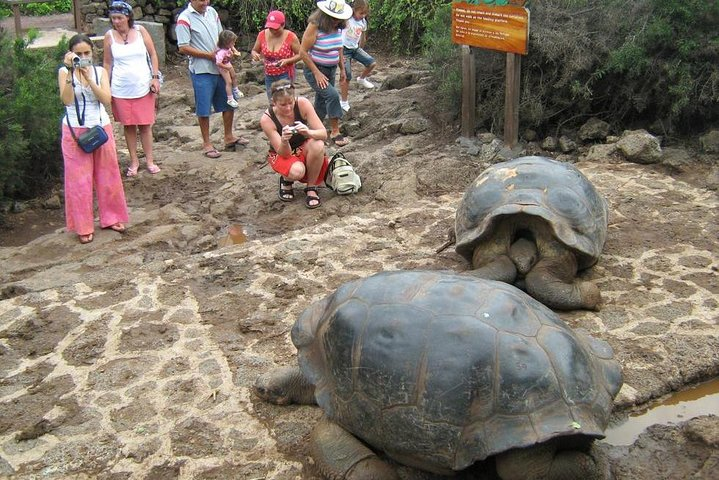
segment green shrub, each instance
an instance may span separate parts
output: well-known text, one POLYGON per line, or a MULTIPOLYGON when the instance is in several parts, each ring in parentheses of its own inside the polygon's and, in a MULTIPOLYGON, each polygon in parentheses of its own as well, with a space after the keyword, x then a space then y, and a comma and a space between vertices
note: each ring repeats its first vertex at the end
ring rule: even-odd
MULTIPOLYGON (((638 0, 634 2, 615 0, 548 0, 532 3, 528 55, 521 58, 520 129, 531 127, 543 134, 555 135, 565 128, 575 129, 593 115, 610 122, 617 131, 640 126, 657 129, 657 133, 685 134, 704 130, 719 119, 719 2, 698 0, 638 0)), ((503 123, 505 72, 505 53, 473 48, 477 67, 477 126, 496 131, 503 123)), ((443 68, 435 68, 438 83, 450 82, 453 75, 446 74, 443 68)), ((446 39, 451 37, 451 24, 443 17, 446 39)), ((432 59, 431 49, 424 52, 427 58, 432 59)), ((432 35, 442 35, 440 30, 432 35)))
MULTIPOLYGON (((43 193, 58 180, 62 171, 62 159, 60 150, 59 127, 63 108, 57 96, 57 70, 60 59, 68 44, 64 41, 53 54, 43 50, 27 48, 27 44, 21 40, 12 40, 5 31, 0 30, 0 199, 7 198, 20 199, 34 197, 43 193)), ((28 42, 37 37, 37 32, 30 31, 28 42)))
MULTIPOLYGON (((440 6, 450 4, 452 0, 369 0, 371 12, 368 18, 373 35, 385 36, 390 39, 395 50, 399 52, 418 52, 420 45, 420 38, 429 23, 434 20, 435 12, 440 6)), ((254 41, 255 36, 263 27, 267 13, 273 9, 281 9, 286 16, 287 28, 301 36, 307 26, 307 19, 316 7, 316 0, 217 0, 212 3, 214 7, 228 10, 230 15, 226 26, 237 32, 241 38, 246 37, 254 41)), ((182 6, 187 2, 181 2, 182 6)))
POLYGON ((429 65, 437 86, 437 110, 445 112, 450 119, 455 118, 460 110, 461 106, 461 63, 459 46, 452 42, 451 35, 446 35, 451 27, 451 5, 441 5, 427 24, 421 38, 421 42, 423 55, 429 65))
MULTIPOLYGON (((52 14, 67 13, 72 11, 72 0, 53 0, 55 1, 44 3, 38 3, 24 4, 20 5, 20 12, 24 15, 33 15, 38 16, 52 14)), ((12 14, 11 7, 1 1, 0 6, 0 18, 11 16, 12 14)))
POLYGON ((373 28, 390 38, 395 51, 405 53, 418 51, 421 44, 421 38, 428 26, 438 21, 437 17, 441 8, 448 10, 452 0, 369 0, 371 11, 369 19, 373 28))

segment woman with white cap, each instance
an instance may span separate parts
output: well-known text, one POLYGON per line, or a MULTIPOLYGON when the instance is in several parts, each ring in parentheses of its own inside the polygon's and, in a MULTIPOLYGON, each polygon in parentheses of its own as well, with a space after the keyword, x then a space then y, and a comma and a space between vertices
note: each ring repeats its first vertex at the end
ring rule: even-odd
POLYGON ((354 10, 342 0, 324 0, 317 3, 317 9, 309 16, 308 25, 303 35, 300 52, 306 67, 303 71, 306 79, 315 92, 314 108, 319 118, 324 119, 327 115, 330 120, 330 138, 335 145, 340 147, 348 144, 349 140, 340 133, 340 126, 339 122, 343 115, 343 111, 340 105, 340 94, 334 85, 336 71, 339 66, 341 82, 346 78, 344 67, 342 30, 345 26, 346 20, 352 16, 354 10))
POLYGON ((285 16, 283 12, 278 10, 272 10, 267 16, 264 30, 260 31, 251 52, 253 61, 259 61, 264 59, 265 86, 268 100, 271 100, 271 86, 273 82, 284 79, 294 81, 295 73, 295 63, 301 59, 299 39, 295 33, 285 28, 285 16))

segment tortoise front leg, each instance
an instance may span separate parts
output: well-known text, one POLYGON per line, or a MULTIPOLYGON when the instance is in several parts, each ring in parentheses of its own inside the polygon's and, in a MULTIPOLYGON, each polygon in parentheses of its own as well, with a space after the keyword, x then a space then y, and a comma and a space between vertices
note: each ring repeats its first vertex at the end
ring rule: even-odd
POLYGON ((324 417, 313 430, 310 439, 310 453, 323 477, 329 480, 400 480, 397 472, 388 464, 378 458, 376 454, 350 433, 335 423, 324 417))

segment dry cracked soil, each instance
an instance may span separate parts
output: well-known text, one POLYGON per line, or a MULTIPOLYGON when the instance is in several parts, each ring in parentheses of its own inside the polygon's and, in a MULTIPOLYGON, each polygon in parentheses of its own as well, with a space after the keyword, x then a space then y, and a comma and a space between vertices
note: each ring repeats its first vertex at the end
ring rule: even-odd
MULTIPOLYGON (((155 132, 156 159, 163 172, 124 180, 132 220, 125 235, 98 229, 93 243, 80 246, 75 235, 64 232, 63 210, 57 208, 61 193, 10 216, 11 227, 0 234, 0 476, 9 478, 188 479, 312 479, 318 475, 307 455, 307 435, 321 414, 315 406, 270 406, 253 395, 251 386, 259 373, 297 361, 288 333, 300 311, 341 284, 386 269, 468 269, 451 247, 439 253, 464 190, 486 166, 503 159, 501 141, 479 141, 472 155, 456 141, 457 134, 438 113, 427 70, 419 60, 381 56, 374 90, 352 89, 350 113, 343 123, 353 142, 342 149, 363 179, 362 191, 352 196, 337 196, 323 188, 321 209, 305 210, 300 189, 293 204, 277 200, 277 175, 264 165, 267 144, 258 127, 266 101, 255 67, 246 62, 242 71, 244 97, 236 116, 236 131, 251 140, 249 146, 215 160, 202 157, 186 66, 168 67, 155 132)), ((624 371, 625 384, 614 404, 617 421, 650 401, 717 375, 719 368, 718 198, 704 180, 714 159, 693 154, 681 168, 630 163, 615 159, 586 161, 586 147, 568 156, 608 200, 611 211, 608 239, 598 264, 582 275, 601 286, 605 302, 599 312, 578 311, 559 313, 570 326, 585 329, 610 343, 624 371)), ((719 421, 716 415, 703 415, 674 425, 654 425, 630 445, 598 444, 609 456, 615 479, 715 478, 719 469, 719 421)), ((462 473, 458 478, 494 478, 491 461, 462 473)), ((433 476, 400 467, 402 479, 429 479, 433 476)), ((120 132, 116 130, 123 172, 129 160, 120 132)), ((221 146, 220 118, 212 118, 212 138, 221 146)), ((303 78, 298 93, 313 98, 303 78)), ((545 153, 528 144, 524 153, 545 153)))

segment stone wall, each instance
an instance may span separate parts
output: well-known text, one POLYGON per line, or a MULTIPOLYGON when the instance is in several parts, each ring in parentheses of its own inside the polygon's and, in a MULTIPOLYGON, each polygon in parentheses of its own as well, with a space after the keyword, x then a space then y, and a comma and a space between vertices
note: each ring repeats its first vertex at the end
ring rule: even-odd
MULTIPOLYGON (((159 23, 163 26, 165 43, 164 50, 169 53, 177 51, 176 40, 174 29, 175 20, 178 14, 184 9, 185 5, 179 7, 176 0, 126 0, 133 8, 133 14, 136 21, 159 23)), ((95 31, 98 25, 104 25, 97 19, 108 19, 109 0, 79 0, 82 25, 78 28, 83 32, 92 35, 104 34, 104 31, 95 31)))

